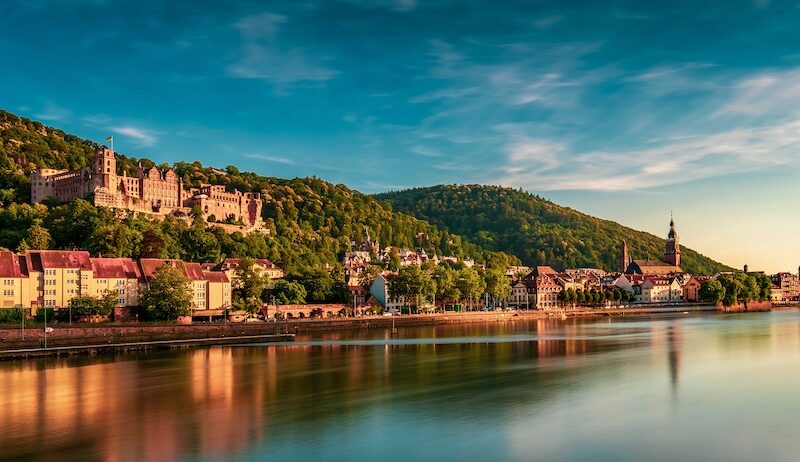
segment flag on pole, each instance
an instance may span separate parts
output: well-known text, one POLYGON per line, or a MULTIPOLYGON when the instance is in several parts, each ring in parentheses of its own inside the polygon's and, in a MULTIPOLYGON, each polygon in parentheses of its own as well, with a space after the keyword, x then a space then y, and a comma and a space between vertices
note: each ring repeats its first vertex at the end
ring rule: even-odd
POLYGON ((106 137, 105 141, 113 141, 113 136, 109 136, 107 137, 106 137))

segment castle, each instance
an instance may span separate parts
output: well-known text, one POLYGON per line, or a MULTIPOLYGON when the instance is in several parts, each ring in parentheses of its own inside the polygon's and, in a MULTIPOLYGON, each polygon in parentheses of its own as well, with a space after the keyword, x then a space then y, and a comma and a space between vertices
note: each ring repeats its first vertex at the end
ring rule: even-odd
POLYGON ((38 169, 33 171, 31 181, 31 203, 37 203, 48 197, 65 202, 94 195, 94 205, 154 215, 187 215, 193 207, 198 207, 207 221, 241 223, 249 229, 258 229, 264 226, 261 218, 262 202, 259 192, 242 193, 238 191, 228 192, 222 185, 206 185, 199 188, 184 189, 182 181, 172 169, 163 172, 154 166, 147 171, 140 165, 135 177, 117 174, 115 152, 105 147, 96 149, 93 166, 72 171, 49 169, 38 169))

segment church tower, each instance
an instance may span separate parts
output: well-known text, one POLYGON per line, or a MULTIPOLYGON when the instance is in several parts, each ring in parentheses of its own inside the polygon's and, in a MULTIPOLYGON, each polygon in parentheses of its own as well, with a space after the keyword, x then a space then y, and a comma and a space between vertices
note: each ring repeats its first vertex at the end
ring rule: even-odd
POLYGON ((104 187, 111 190, 116 186, 116 165, 115 152, 105 147, 101 147, 96 150, 93 168, 93 179, 94 187, 104 187))
POLYGON ((671 217, 670 226, 670 230, 667 238, 664 259, 664 261, 674 266, 681 267, 681 254, 679 238, 678 234, 675 229, 674 221, 671 217))
POLYGON ((623 241, 621 245, 620 263, 619 270, 623 274, 627 272, 628 267, 630 264, 630 257, 627 242, 623 241))

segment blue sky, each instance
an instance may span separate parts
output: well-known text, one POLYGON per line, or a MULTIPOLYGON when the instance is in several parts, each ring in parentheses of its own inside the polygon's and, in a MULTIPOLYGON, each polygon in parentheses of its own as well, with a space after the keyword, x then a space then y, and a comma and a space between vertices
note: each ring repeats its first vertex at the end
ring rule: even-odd
POLYGON ((672 209, 685 244, 729 264, 773 271, 795 269, 800 263, 798 207, 800 162, 800 3, 796 1, 644 2, 495 1, 477 2, 395 0, 278 2, 19 1, 0 3, 0 107, 97 141, 112 133, 119 152, 160 161, 197 160, 216 166, 230 165, 278 177, 316 176, 367 192, 443 183, 487 183, 519 187, 582 211, 663 236, 672 209))

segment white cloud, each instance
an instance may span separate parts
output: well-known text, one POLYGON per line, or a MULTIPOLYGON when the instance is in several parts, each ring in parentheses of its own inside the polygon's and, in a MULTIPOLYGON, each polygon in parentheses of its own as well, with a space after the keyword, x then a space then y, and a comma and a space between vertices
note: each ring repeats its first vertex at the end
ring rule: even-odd
POLYGON ((422 156, 427 157, 435 158, 442 157, 442 153, 436 150, 426 146, 420 145, 415 145, 410 148, 411 152, 415 153, 422 156))
POLYGON ((538 28, 542 29, 547 28, 563 21, 565 17, 562 15, 552 15, 535 20, 533 24, 538 28))
POLYGON ((239 30, 243 40, 242 59, 229 68, 230 75, 238 78, 267 80, 277 87, 282 88, 297 82, 323 82, 335 77, 339 72, 328 67, 309 55, 304 48, 298 46, 284 47, 280 40, 280 28, 289 21, 286 16, 268 13, 246 17, 233 26, 239 30))
POLYGON ((612 152, 598 151, 572 152, 562 143, 549 140, 526 140, 509 146, 503 175, 498 181, 504 185, 542 190, 600 190, 611 191, 644 189, 733 174, 762 171, 785 165, 800 163, 797 153, 800 148, 800 119, 770 126, 753 128, 737 128, 709 135, 679 139, 646 149, 612 152))
POLYGON ((63 121, 71 117, 72 114, 71 111, 66 108, 57 105, 49 101, 45 103, 43 111, 34 115, 38 119, 49 121, 63 121))
POLYGON ((270 162, 290 165, 295 163, 291 159, 284 157, 272 156, 263 154, 255 153, 245 153, 244 157, 255 159, 262 160, 270 162))
POLYGON ((152 146, 157 142, 157 138, 154 133, 138 127, 128 125, 126 126, 116 126, 108 128, 111 132, 131 138, 135 140, 137 145, 141 147, 147 147, 152 146))
POLYGON ((761 72, 755 75, 747 77, 735 84, 732 96, 729 101, 718 109, 714 115, 719 116, 741 115, 758 116, 775 114, 796 113, 800 112, 800 67, 787 70, 761 72))

